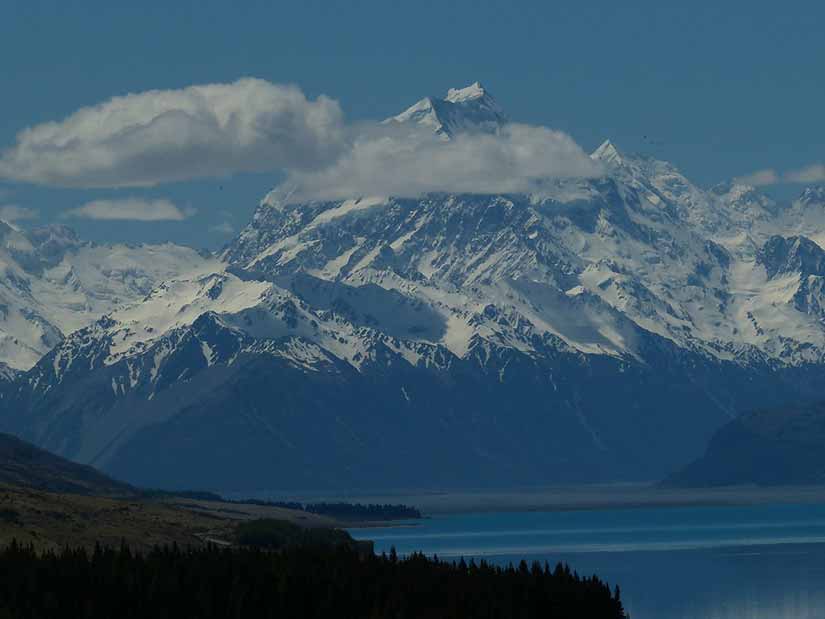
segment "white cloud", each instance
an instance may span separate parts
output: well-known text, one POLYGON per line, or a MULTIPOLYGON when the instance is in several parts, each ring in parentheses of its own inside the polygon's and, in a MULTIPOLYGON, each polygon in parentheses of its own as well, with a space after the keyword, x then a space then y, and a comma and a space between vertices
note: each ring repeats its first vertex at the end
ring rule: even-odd
POLYGON ((45 123, 25 129, 17 135, 17 143, 0 155, 0 178, 57 186, 94 187, 152 186, 159 183, 204 177, 221 176, 235 172, 314 168, 327 164, 337 157, 344 146, 344 130, 342 114, 338 103, 323 96, 311 102, 297 87, 273 84, 259 79, 245 78, 229 84, 198 85, 176 90, 156 90, 116 97, 97 105, 80 109, 62 121, 45 123))
POLYGON ((122 199, 110 200, 97 200, 89 202, 79 207, 65 212, 64 217, 70 217, 103 220, 161 221, 181 221, 195 214, 196 210, 191 208, 181 209, 167 199, 148 200, 131 197, 122 199))
POLYGON ((39 213, 37 210, 19 206, 20 205, 9 204, 9 205, 0 205, 0 219, 9 222, 39 218, 39 213))
POLYGON ((734 181, 757 187, 782 183, 796 183, 800 184, 825 182, 825 165, 818 163, 809 165, 799 169, 790 171, 780 174, 775 169, 766 169, 757 171, 745 176, 737 177, 734 181))
POLYGON ((802 183, 816 183, 825 182, 825 165, 821 164, 812 164, 798 170, 792 171, 785 174, 785 178, 787 182, 802 183))
POLYGON ((755 187, 770 185, 780 182, 780 176, 774 169, 763 169, 744 176, 738 177, 734 180, 738 183, 755 187))
MULTIPOLYGON (((0 155, 0 177, 49 185, 87 187, 118 187, 141 186, 247 171, 287 170, 289 184, 299 188, 295 198, 333 198, 364 194, 410 196, 437 191, 488 193, 526 192, 539 189, 544 181, 564 177, 588 177, 602 174, 601 168, 566 134, 546 128, 509 124, 495 134, 475 133, 458 135, 447 143, 427 129, 374 124, 346 126, 338 103, 324 96, 309 101, 299 89, 250 78, 227 84, 211 84, 175 90, 157 90, 117 97, 95 106, 80 109, 62 121, 46 123, 20 131, 15 145, 0 155)), ((141 207, 133 199, 125 201, 98 201, 73 210, 69 216, 114 219, 180 219, 185 215, 171 205, 161 208, 157 204, 141 207)))
POLYGON ((229 235, 233 234, 235 230, 234 226, 228 222, 223 222, 210 227, 211 230, 218 233, 222 234, 229 235))
POLYGON ((576 177, 594 177, 602 174, 602 167, 593 160, 566 134, 546 128, 509 123, 498 134, 476 133, 462 134, 446 142, 427 129, 413 130, 384 125, 360 130, 349 151, 331 166, 317 171, 294 171, 285 184, 295 188, 290 196, 291 200, 328 199, 364 195, 414 196, 429 192, 514 193, 536 191, 549 179, 576 177))

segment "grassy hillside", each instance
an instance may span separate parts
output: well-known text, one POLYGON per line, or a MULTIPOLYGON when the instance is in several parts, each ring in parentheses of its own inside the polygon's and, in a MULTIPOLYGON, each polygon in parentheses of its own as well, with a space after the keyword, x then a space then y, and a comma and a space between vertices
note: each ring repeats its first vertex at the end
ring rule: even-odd
POLYGON ((157 545, 176 543, 182 546, 203 546, 211 542, 221 545, 235 545, 238 541, 237 530, 240 523, 265 519, 276 520, 292 528, 333 530, 340 524, 332 519, 292 510, 255 505, 224 503, 171 497, 161 500, 137 498, 117 498, 53 492, 0 484, 0 548, 15 539, 25 544, 32 543, 39 549, 54 549, 66 546, 92 548, 96 543, 117 547, 124 540, 131 548, 147 550, 157 545))
POLYGON ((161 503, 49 492, 41 490, 4 485, 0 489, 0 546, 5 546, 14 539, 26 544, 31 543, 40 549, 59 548, 67 545, 74 546, 92 547, 97 543, 118 546, 123 540, 133 548, 148 549, 159 544, 203 545, 207 539, 228 540, 232 538, 235 523, 233 519, 212 517, 161 503))
POLYGON ((265 518, 286 522, 302 528, 336 528, 339 523, 331 518, 275 506, 229 503, 211 499, 209 494, 187 493, 180 497, 172 493, 145 491, 110 478, 91 467, 77 464, 38 448, 10 435, 0 434, 0 547, 15 539, 24 544, 33 543, 37 549, 52 549, 67 546, 93 547, 97 543, 116 546, 124 542, 134 549, 148 549, 158 545, 177 543, 182 546, 202 546, 210 542, 227 545, 235 544, 237 523, 265 518))

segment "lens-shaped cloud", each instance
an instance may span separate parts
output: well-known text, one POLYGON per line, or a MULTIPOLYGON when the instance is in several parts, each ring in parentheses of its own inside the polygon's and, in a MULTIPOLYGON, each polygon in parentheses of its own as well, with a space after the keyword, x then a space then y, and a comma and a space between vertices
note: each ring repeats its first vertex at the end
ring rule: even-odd
POLYGON ((825 182, 825 165, 818 163, 814 163, 796 170, 792 170, 781 174, 773 169, 763 169, 741 177, 734 179, 737 182, 755 187, 773 185, 781 183, 812 184, 825 182))
POLYGON ((182 209, 166 199, 148 200, 132 197, 115 200, 97 200, 89 202, 79 207, 65 212, 65 217, 99 220, 163 221, 181 221, 190 217, 196 213, 195 209, 187 208, 182 209))
POLYGON ((235 231, 235 227, 229 222, 225 221, 214 225, 210 227, 210 230, 217 233, 225 235, 232 235, 235 231))
POLYGON ((821 164, 812 164, 797 170, 793 171, 786 174, 785 177, 789 182, 802 183, 818 183, 825 182, 825 165, 821 164))
POLYGON ((753 172, 747 175, 735 178, 735 182, 750 186, 757 187, 772 185, 780 182, 780 176, 774 169, 764 169, 753 172))
POLYGON ((0 205, 0 220, 3 220, 7 222, 13 222, 21 220, 27 220, 39 218, 39 212, 35 209, 28 208, 13 204, 9 204, 7 205, 0 205))

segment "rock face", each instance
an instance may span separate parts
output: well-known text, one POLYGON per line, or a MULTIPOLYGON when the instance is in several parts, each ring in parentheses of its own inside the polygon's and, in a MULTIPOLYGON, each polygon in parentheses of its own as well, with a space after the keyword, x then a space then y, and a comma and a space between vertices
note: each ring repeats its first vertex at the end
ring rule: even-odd
POLYGON ((767 274, 770 279, 780 275, 796 275, 802 278, 825 276, 825 252, 819 245, 804 237, 792 237, 772 236, 759 251, 757 255, 757 262, 764 266, 767 274))
POLYGON ((667 479, 666 484, 680 486, 713 486, 751 484, 768 485, 825 484, 825 454, 822 448, 825 443, 825 402, 806 405, 787 406, 746 414, 726 425, 715 433, 704 455, 667 479))
MULTIPOLYGON (((624 153, 608 141, 591 156, 606 170, 600 178, 549 181, 538 195, 430 194, 414 198, 355 196, 347 200, 296 202, 277 190, 263 199, 250 224, 213 260, 203 260, 153 286, 138 302, 124 305, 62 339, 25 374, 10 378, 3 393, 0 425, 57 452, 141 485, 229 490, 309 490, 491 486, 660 478, 695 458, 715 431, 745 409, 818 397, 825 354, 821 250, 814 233, 819 194, 811 189, 792 205, 780 205, 751 187, 730 184, 707 191, 693 184, 669 163, 624 153)), ((439 99, 428 98, 388 122, 425 124, 449 141, 459 131, 495 131, 508 121, 487 92, 477 84, 439 99)))

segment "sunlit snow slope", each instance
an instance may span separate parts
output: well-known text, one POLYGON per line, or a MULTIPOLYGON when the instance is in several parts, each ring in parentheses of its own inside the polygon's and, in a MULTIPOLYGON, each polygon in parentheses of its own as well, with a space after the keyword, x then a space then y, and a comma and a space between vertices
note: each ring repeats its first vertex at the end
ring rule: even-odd
POLYGON ((80 241, 70 228, 54 225, 26 231, 0 221, 0 354, 0 362, 17 370, 27 370, 67 335, 121 306, 139 302, 155 285, 168 278, 178 276, 205 260, 192 249, 174 245, 97 245, 80 241))

